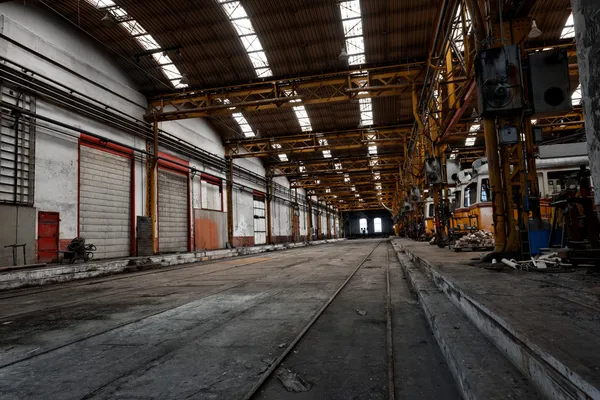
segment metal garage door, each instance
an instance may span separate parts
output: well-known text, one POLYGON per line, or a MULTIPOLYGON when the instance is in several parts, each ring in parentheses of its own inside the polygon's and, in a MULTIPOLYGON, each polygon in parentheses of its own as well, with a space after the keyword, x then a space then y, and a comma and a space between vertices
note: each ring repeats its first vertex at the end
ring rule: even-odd
POLYGON ((131 208, 131 162, 130 158, 81 145, 80 150, 80 236, 86 239, 86 243, 92 243, 97 247, 94 258, 106 258, 130 256, 131 208))
POLYGON ((159 170, 158 177, 158 216, 159 238, 159 250, 161 253, 178 252, 184 252, 188 251, 188 221, 189 215, 188 204, 188 179, 186 175, 163 170, 159 170))

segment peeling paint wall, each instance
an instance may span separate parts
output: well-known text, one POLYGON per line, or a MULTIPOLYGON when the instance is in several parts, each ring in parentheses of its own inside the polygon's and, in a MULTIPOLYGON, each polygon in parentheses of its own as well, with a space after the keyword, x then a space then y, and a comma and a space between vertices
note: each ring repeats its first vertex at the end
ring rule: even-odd
MULTIPOLYGON (((114 61, 114 56, 107 53, 105 48, 89 38, 55 14, 30 2, 5 2, 0 4, 0 31, 21 46, 0 39, 0 55, 41 76, 51 78, 114 109, 141 120, 146 112, 146 99, 126 74, 114 61), (36 52, 68 69, 63 69, 37 56, 36 52)), ((60 212, 60 241, 68 241, 77 236, 78 220, 78 179, 79 157, 78 132, 52 126, 51 129, 39 127, 37 131, 35 177, 35 211, 60 212)), ((146 150, 145 140, 125 133, 106 125, 37 99, 37 110, 39 114, 141 150, 146 150)), ((207 121, 201 119, 161 122, 159 128, 219 157, 224 157, 225 149, 219 135, 207 121)), ((251 243, 254 235, 254 217, 252 190, 265 192, 266 188, 260 184, 236 178, 236 187, 233 194, 234 236, 244 238, 240 243, 251 243)), ((282 238, 292 237, 292 202, 295 196, 291 195, 285 199, 274 200, 272 210, 273 235, 282 238)), ((216 209, 218 190, 213 187, 204 190, 197 175, 190 183, 190 216, 195 215, 194 210, 216 209)), ((146 206, 146 163, 136 159, 134 170, 134 191, 135 215, 144 215, 146 206)), ((222 179, 226 177, 226 171, 214 170, 189 157, 163 148, 159 150, 186 161, 197 170, 222 179)), ((236 164, 264 177, 265 169, 260 159, 235 159, 236 164)), ((307 237, 306 204, 300 200, 300 235, 307 237)), ((289 181, 280 176, 275 182, 289 188, 289 181)), ((227 211, 226 194, 223 187, 223 211, 227 211)), ((192 218, 191 235, 194 240, 194 218, 192 218)), ((305 190, 298 190, 299 195, 305 195, 305 190)))
MULTIPOLYGON (((575 26, 577 51, 584 112, 586 133, 592 178, 593 182, 600 183, 600 0, 571 0, 575 26)), ((595 203, 600 213, 600 190, 595 190, 595 203)))

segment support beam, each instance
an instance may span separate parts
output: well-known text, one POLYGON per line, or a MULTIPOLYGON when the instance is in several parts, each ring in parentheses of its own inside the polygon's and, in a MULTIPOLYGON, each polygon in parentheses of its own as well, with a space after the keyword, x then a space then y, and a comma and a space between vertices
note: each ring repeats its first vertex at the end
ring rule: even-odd
POLYGON ((273 188, 273 182, 271 177, 267 177, 266 196, 266 203, 267 227, 266 240, 268 245, 273 244, 272 235, 272 215, 271 208, 273 188))
POLYGON ((499 156, 498 151, 498 142, 495 121, 486 117, 483 122, 484 127, 486 154, 489 167, 489 174, 491 194, 493 209, 495 248, 495 252, 503 252, 506 245, 506 224, 505 217, 504 196, 499 156))
POLYGON ((308 213, 307 214, 307 237, 308 241, 312 241, 312 216, 313 212, 312 211, 312 202, 310 196, 307 196, 308 213))
POLYGON ((153 134, 152 149, 153 159, 147 164, 147 168, 149 168, 147 176, 148 197, 147 206, 147 215, 151 217, 152 231, 153 250, 155 254, 158 253, 158 221, 157 217, 158 209, 158 200, 157 171, 158 167, 159 145, 158 147, 159 133, 158 122, 155 120, 153 124, 153 134))
POLYGON ((234 164, 232 159, 228 159, 229 167, 227 177, 226 189, 227 191, 227 218, 228 238, 228 242, 231 247, 233 247, 234 234, 233 201, 233 168, 234 164))
POLYGON ((151 119, 155 118, 160 121, 202 117, 210 115, 229 115, 234 112, 267 110, 283 107, 292 107, 298 105, 297 100, 302 100, 303 105, 348 101, 363 98, 394 96, 402 94, 414 84, 417 78, 421 74, 424 63, 411 63, 390 66, 367 68, 316 75, 260 81, 235 86, 180 92, 161 96, 151 99, 146 118, 151 119))
MULTIPOLYGON (((576 36, 576 43, 580 76, 580 81, 582 88, 583 109, 591 172, 593 182, 600 182, 600 115, 598 111, 600 107, 600 3, 596 0, 571 0, 576 36)), ((600 213, 600 190, 595 190, 595 197, 596 211, 600 213)))

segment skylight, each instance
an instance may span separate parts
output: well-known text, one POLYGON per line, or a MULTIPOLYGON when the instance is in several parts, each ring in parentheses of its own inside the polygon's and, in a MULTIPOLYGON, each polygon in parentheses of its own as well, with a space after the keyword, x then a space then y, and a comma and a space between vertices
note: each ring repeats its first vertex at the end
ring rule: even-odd
POLYGON ((238 35, 255 70, 257 77, 261 78, 273 76, 267 58, 259 39, 247 14, 244 8, 239 1, 222 0, 218 0, 238 35))
MULTIPOLYGON (((360 124, 363 126, 369 126, 373 125, 373 120, 372 103, 371 98, 359 98, 360 114, 361 120, 360 124)), ((359 92, 359 94, 366 94, 366 92, 359 92)))
MULTIPOLYGON (((102 10, 104 9, 114 18, 115 22, 128 32, 138 43, 144 50, 149 51, 160 50, 161 46, 156 41, 139 23, 128 14, 126 10, 118 6, 111 0, 86 0, 94 7, 102 10)), ((185 88, 189 85, 180 83, 182 74, 174 64, 170 57, 165 52, 157 52, 152 54, 153 59, 156 61, 164 75, 175 88, 185 88)))
MULTIPOLYGON (((454 19, 452 31, 451 35, 451 39, 455 46, 454 50, 464 54, 464 46, 463 23, 463 11, 460 5, 459 5, 454 19)), ((467 33, 470 35, 472 28, 471 18, 467 8, 464 11, 465 26, 467 27, 467 33)))
POLYGON ((570 39, 575 37, 574 21, 573 14, 571 13, 568 18, 560 36, 560 39, 570 39))
POLYGON ((351 180, 349 176, 345 176, 344 178, 344 182, 347 183, 351 181, 349 180, 351 180))
POLYGON ((245 118, 242 113, 233 113, 232 116, 236 122, 237 122, 240 127, 242 132, 246 138, 256 137, 255 136, 255 134, 248 122, 245 118))
POLYGON ((469 132, 467 137, 465 141, 465 146, 466 146, 470 147, 475 145, 476 140, 477 136, 478 133, 481 128, 481 124, 477 118, 474 123, 469 127, 469 132))
POLYGON ((572 98, 572 105, 575 106, 581 106, 582 102, 582 92, 581 85, 580 83, 574 92, 573 91, 572 98))
POLYGON ((336 163, 335 162, 334 167, 336 170, 341 170, 343 168, 342 163, 336 163))
POLYGON ((281 149, 282 147, 282 145, 278 143, 273 143, 272 146, 273 149, 281 149))
POLYGON ((285 154, 279 154, 278 156, 280 160, 280 161, 284 162, 288 162, 289 161, 287 155, 285 154))
POLYGON ((362 17, 359 0, 350 0, 348 1, 340 1, 339 4, 345 39, 345 49, 349 57, 349 65, 357 65, 366 63, 365 51, 365 47, 363 38, 362 17))
POLYGON ((326 188, 325 192, 327 193, 331 193, 331 189, 330 188, 326 188))
POLYGON ((299 170, 300 172, 304 172, 306 171, 306 167, 302 165, 299 166, 299 170))
POLYGON ((323 154, 324 158, 330 158, 332 157, 331 152, 330 150, 323 150, 323 154))

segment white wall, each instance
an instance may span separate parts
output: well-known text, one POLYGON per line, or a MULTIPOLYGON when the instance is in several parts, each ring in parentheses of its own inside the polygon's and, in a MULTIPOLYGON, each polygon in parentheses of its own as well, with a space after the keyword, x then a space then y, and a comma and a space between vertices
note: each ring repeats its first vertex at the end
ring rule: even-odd
MULTIPOLYGON (((135 85, 114 61, 114 56, 106 52, 105 48, 50 11, 27 3, 10 2, 0 4, 0 29, 3 34, 21 44, 24 48, 0 39, 0 55, 23 66, 34 74, 50 78, 135 119, 142 120, 147 106, 145 95, 136 90, 135 85), (32 53, 37 52, 74 72, 72 73, 32 53), (88 79, 83 79, 78 74, 88 79)), ((60 213, 60 239, 73 239, 77 233, 78 185, 78 132, 58 127, 50 123, 40 122, 63 133, 54 132, 50 129, 38 127, 36 135, 35 200, 34 207, 42 211, 55 211, 60 213)), ((144 140, 38 99, 37 110, 39 114, 69 125, 141 150, 147 149, 144 140)), ((200 119, 185 120, 160 123, 159 128, 206 151, 219 157, 224 157, 225 148, 219 135, 206 120, 200 119)), ((252 190, 267 191, 263 185, 235 178, 236 183, 243 186, 242 190, 235 188, 233 194, 234 236, 252 237, 254 224, 252 190)), ((290 204, 274 199, 272 206, 273 236, 292 236, 290 204)), ((135 161, 135 215, 145 215, 146 197, 146 174, 144 161, 135 161)), ((205 194, 204 206, 209 208, 214 192, 209 193, 202 188, 199 177, 192 180, 191 206, 195 208, 202 208, 205 194)), ((199 161, 165 149, 160 150, 189 161, 190 165, 198 170, 225 179, 226 171, 212 169, 203 165, 199 161)), ((258 158, 235 159, 234 163, 263 177, 266 170, 258 158)), ((300 224, 301 235, 307 235, 306 215, 301 207, 300 224)), ((289 183, 286 178, 280 177, 275 182, 289 188, 289 183)), ((223 210, 227 211, 225 190, 223 190, 223 210)), ((304 190, 299 190, 300 196, 305 194, 304 190)))

